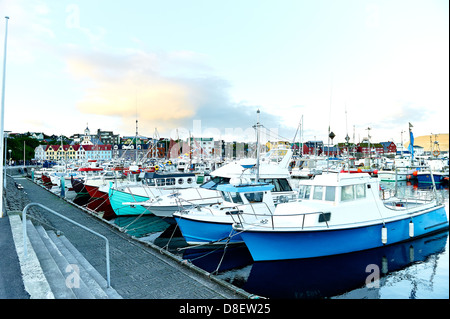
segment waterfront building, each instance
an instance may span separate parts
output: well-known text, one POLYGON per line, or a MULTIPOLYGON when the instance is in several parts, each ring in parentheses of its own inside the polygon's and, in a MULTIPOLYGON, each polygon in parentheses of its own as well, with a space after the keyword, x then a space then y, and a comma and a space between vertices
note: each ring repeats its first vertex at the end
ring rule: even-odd
POLYGON ((45 151, 47 147, 44 145, 38 145, 35 149, 35 154, 34 159, 38 161, 43 161, 47 159, 46 156, 46 151, 45 151))
POLYGON ((90 160, 111 160, 112 158, 112 146, 110 145, 81 145, 85 152, 85 159, 90 160))

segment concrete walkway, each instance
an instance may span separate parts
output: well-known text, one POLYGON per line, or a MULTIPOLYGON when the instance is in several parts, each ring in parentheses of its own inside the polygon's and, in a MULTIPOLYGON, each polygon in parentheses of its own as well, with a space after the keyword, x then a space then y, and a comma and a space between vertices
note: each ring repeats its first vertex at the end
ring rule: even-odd
MULTIPOLYGON (((17 210, 28 203, 33 202, 39 203, 107 237, 110 243, 111 285, 124 299, 218 299, 251 298, 249 294, 221 280, 211 277, 204 271, 194 266, 183 264, 179 258, 167 253, 163 254, 157 249, 134 240, 126 234, 120 232, 110 225, 60 198, 25 178, 14 177, 15 182, 22 185, 23 189, 13 189, 7 193, 7 201, 15 204, 17 210)), ((68 239, 99 272, 106 278, 105 241, 39 208, 31 208, 30 213, 43 221, 44 227, 52 227, 63 232, 68 239)), ((1 232, 0 243, 7 246, 5 251, 9 257, 15 260, 17 256, 11 250, 10 243, 4 238, 8 237, 7 231, 1 232)), ((11 298, 27 298, 27 293, 16 279, 17 285, 11 298)), ((0 278, 18 278, 17 269, 13 269, 14 273, 0 273, 0 278)), ((5 294, 1 294, 5 289, 0 280, 0 297, 8 299, 12 290, 5 294)), ((7 228, 6 221, 1 221, 0 227, 7 228)), ((14 185, 11 180, 8 185, 14 185)))

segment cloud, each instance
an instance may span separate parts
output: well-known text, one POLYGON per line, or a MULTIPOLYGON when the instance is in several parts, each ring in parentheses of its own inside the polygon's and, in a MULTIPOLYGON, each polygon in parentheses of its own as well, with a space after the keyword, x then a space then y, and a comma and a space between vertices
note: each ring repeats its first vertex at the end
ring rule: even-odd
MULTIPOLYGON (((194 124, 201 120, 201 130, 196 130, 196 134, 215 134, 217 138, 225 136, 230 139, 237 138, 235 135, 243 132, 252 133, 251 126, 255 124, 257 106, 232 101, 229 92, 231 85, 226 80, 206 72, 211 69, 199 60, 199 55, 192 52, 176 52, 161 54, 129 49, 118 53, 93 51, 88 53, 72 48, 66 59, 67 72, 84 87, 84 95, 75 105, 81 113, 105 116, 105 121, 110 117, 119 117, 123 124, 122 130, 130 133, 134 132, 135 118, 139 119, 139 133, 151 135, 155 128, 165 137, 178 129, 184 133, 195 130, 194 124), (175 73, 176 67, 180 65, 180 72, 175 73), (190 69, 189 76, 185 70, 190 69)), ((271 115, 265 124, 271 126, 278 117, 271 115)))

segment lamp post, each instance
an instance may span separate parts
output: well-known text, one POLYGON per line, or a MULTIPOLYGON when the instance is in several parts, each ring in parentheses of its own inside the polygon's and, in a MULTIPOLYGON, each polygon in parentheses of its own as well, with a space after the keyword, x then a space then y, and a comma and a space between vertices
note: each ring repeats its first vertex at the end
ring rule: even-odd
MULTIPOLYGON (((3 74, 2 89, 1 112, 0 127, 0 155, 4 150, 3 146, 4 140, 4 112, 5 90, 5 86, 6 64, 7 42, 8 21, 9 17, 7 16, 5 17, 6 21, 4 51, 3 74)), ((4 165, 2 160, 0 160, 0 214, 0 218, 4 217, 3 206, 3 165, 4 165)))

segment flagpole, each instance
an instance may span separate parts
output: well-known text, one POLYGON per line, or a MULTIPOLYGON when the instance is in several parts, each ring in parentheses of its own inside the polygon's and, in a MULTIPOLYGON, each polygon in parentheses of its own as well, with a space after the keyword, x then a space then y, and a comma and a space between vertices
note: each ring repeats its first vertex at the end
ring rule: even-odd
MULTIPOLYGON (((5 90, 5 84, 6 64, 7 42, 7 37, 8 23, 9 17, 5 15, 6 23, 5 32, 4 53, 3 70, 2 93, 1 108, 0 131, 0 155, 4 155, 3 154, 4 148, 4 112, 5 90)), ((3 206, 3 188, 7 186, 3 184, 3 161, 4 160, 0 159, 0 193, 1 191, 0 198, 0 218, 4 217, 3 206)), ((4 156, 0 156, 1 159, 4 156)))

